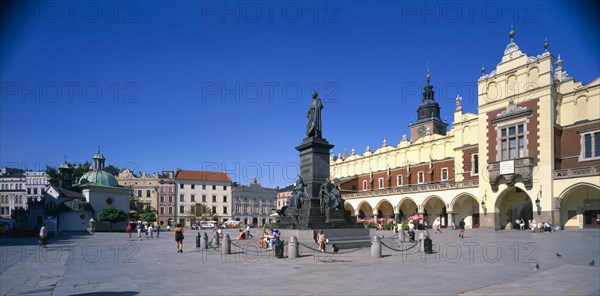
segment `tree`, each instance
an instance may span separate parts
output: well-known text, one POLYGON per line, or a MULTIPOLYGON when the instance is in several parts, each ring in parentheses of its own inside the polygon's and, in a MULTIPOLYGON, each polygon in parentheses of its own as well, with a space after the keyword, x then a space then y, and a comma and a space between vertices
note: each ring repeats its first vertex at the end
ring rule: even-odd
POLYGON ((109 165, 104 167, 104 171, 105 171, 113 175, 113 176, 117 176, 119 174, 120 170, 116 167, 112 165, 109 165))
MULTIPOLYGON (((91 170, 91 166, 89 162, 86 162, 82 164, 78 164, 68 163, 68 165, 73 171, 71 178, 71 184, 77 184, 80 178, 87 172, 91 170)), ((52 185, 57 186, 61 177, 59 171, 53 167, 47 166, 46 171, 49 177, 48 182, 52 185)))
POLYGON ((112 223, 122 222, 123 221, 127 220, 127 214, 126 214, 120 209, 111 206, 111 207, 104 208, 97 216, 100 221, 108 221, 111 223, 110 228, 111 233, 112 231, 112 223))
POLYGON ((153 212, 146 212, 142 214, 141 213, 141 218, 143 221, 150 222, 155 222, 156 220, 156 214, 153 212))

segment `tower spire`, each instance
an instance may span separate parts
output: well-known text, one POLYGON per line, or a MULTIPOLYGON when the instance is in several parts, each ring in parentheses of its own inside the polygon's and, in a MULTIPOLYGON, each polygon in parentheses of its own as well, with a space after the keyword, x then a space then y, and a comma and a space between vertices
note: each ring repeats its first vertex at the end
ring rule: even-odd
POLYGON ((426 69, 427 73, 426 75, 427 85, 430 85, 430 75, 429 62, 427 62, 426 69))
POLYGON ((509 35, 511 43, 515 42, 514 41, 515 32, 513 24, 511 24, 511 31, 510 29, 509 35))

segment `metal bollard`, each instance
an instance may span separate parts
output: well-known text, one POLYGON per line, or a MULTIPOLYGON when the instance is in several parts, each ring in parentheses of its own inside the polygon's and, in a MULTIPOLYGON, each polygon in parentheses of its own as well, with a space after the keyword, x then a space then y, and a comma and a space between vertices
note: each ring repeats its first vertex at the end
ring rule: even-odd
POLYGON ((231 242, 230 238, 228 234, 225 234, 223 238, 223 242, 221 247, 222 251, 222 255, 226 255, 231 254, 231 242))
POLYGON ((372 241, 371 250, 371 257, 376 258, 380 258, 382 255, 381 242, 379 236, 374 236, 372 241))
POLYGON ((401 242, 404 242, 405 240, 405 235, 404 230, 399 230, 398 236, 398 240, 401 242))
POLYGON ((427 230, 423 231, 422 230, 419 234, 419 240, 420 248, 420 252, 424 253, 425 251, 425 246, 424 242, 426 238, 429 238, 429 234, 427 230))
POLYGON ((200 248, 203 249, 208 249, 208 238, 206 233, 204 231, 201 236, 200 244, 200 248))
POLYGON ((200 244, 201 236, 199 231, 198 234, 196 237, 196 248, 200 248, 200 244))
POLYGON ((293 259, 295 259, 299 257, 299 251, 298 247, 299 243, 296 237, 292 235, 288 244, 288 258, 293 259))

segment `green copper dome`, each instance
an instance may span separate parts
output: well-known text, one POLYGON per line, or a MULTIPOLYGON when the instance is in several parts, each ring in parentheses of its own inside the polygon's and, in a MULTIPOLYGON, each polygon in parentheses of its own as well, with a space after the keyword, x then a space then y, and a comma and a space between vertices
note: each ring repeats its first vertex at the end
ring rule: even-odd
POLYGON ((85 184, 92 183, 103 186, 108 186, 115 187, 119 186, 117 179, 111 174, 105 171, 101 170, 92 170, 87 172, 81 177, 79 181, 79 185, 83 185, 85 184))

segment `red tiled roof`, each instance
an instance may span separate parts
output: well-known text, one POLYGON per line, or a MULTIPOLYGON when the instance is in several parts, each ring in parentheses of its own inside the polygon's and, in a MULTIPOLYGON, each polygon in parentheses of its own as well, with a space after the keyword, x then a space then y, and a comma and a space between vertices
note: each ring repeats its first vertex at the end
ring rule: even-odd
POLYGON ((205 171, 183 170, 178 170, 175 177, 176 180, 191 180, 210 181, 214 181, 231 182, 231 180, 227 173, 223 172, 211 172, 205 171))

